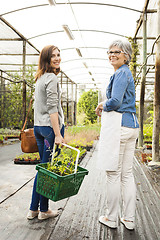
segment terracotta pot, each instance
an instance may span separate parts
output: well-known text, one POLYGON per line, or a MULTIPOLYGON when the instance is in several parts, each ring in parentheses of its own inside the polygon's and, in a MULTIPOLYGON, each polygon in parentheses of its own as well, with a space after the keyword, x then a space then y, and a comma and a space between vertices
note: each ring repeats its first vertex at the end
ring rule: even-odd
POLYGON ((149 144, 147 145, 146 146, 147 149, 152 149, 152 145, 149 144))
POLYGON ((148 162, 150 160, 147 160, 148 155, 149 156, 152 157, 152 153, 143 153, 141 154, 142 158, 142 162, 148 162))
POLYGON ((152 144, 152 141, 144 141, 145 144, 152 144))

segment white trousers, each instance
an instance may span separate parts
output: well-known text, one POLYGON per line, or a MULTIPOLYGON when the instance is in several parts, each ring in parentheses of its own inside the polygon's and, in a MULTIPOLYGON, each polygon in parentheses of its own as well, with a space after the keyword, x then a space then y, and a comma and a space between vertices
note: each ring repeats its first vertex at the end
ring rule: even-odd
POLYGON ((119 160, 118 170, 116 171, 108 171, 106 172, 107 176, 107 209, 108 211, 107 218, 112 221, 117 221, 120 203, 120 196, 122 196, 122 209, 123 215, 122 217, 126 220, 134 221, 135 217, 136 194, 136 188, 132 171, 133 165, 134 152, 135 148, 135 143, 138 136, 139 129, 135 128, 131 128, 121 127, 120 147, 119 160))

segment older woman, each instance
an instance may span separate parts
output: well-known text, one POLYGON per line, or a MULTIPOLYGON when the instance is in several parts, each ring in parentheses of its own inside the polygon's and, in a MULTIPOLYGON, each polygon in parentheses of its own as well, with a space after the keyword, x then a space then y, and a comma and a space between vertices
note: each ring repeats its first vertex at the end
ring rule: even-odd
POLYGON ((135 226, 135 214, 136 192, 136 188, 132 171, 133 161, 135 146, 135 142, 138 136, 138 129, 139 127, 136 115, 135 100, 135 90, 134 81, 130 70, 129 69, 128 65, 131 59, 132 49, 130 43, 118 40, 113 42, 109 47, 108 54, 110 63, 114 69, 114 73, 110 80, 106 93, 107 99, 99 104, 96 109, 96 114, 100 117, 102 112, 102 122, 99 147, 99 153, 98 164, 100 169, 105 169, 107 177, 107 211, 106 216, 102 216, 99 218, 99 222, 111 228, 116 228, 117 226, 120 196, 122 191, 123 207, 121 221, 128 230, 133 230, 135 226))

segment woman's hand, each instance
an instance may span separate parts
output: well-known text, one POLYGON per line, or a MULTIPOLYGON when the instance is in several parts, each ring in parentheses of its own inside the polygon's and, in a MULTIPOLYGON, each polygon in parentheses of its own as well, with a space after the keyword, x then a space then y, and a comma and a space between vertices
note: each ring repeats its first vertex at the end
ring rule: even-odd
POLYGON ((100 117, 101 117, 101 113, 103 109, 103 102, 101 102, 101 104, 100 102, 95 110, 96 114, 100 117))
POLYGON ((60 135, 56 136, 55 137, 55 144, 57 144, 58 145, 63 143, 64 142, 64 138, 60 135))

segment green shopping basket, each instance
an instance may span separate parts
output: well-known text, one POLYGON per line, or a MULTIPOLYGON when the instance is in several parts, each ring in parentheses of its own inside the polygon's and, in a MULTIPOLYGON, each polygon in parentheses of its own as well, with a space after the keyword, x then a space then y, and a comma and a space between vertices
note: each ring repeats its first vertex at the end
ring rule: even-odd
POLYGON ((65 144, 63 144, 63 145, 72 149, 73 149, 78 152, 77 154, 75 166, 75 173, 64 176, 61 176, 57 174, 46 169, 45 168, 47 165, 47 163, 38 164, 35 169, 38 170, 37 180, 36 191, 40 194, 49 199, 56 202, 57 201, 70 197, 77 194, 83 181, 84 177, 88 174, 88 170, 84 168, 77 166, 80 152, 79 149, 77 149, 65 144))

